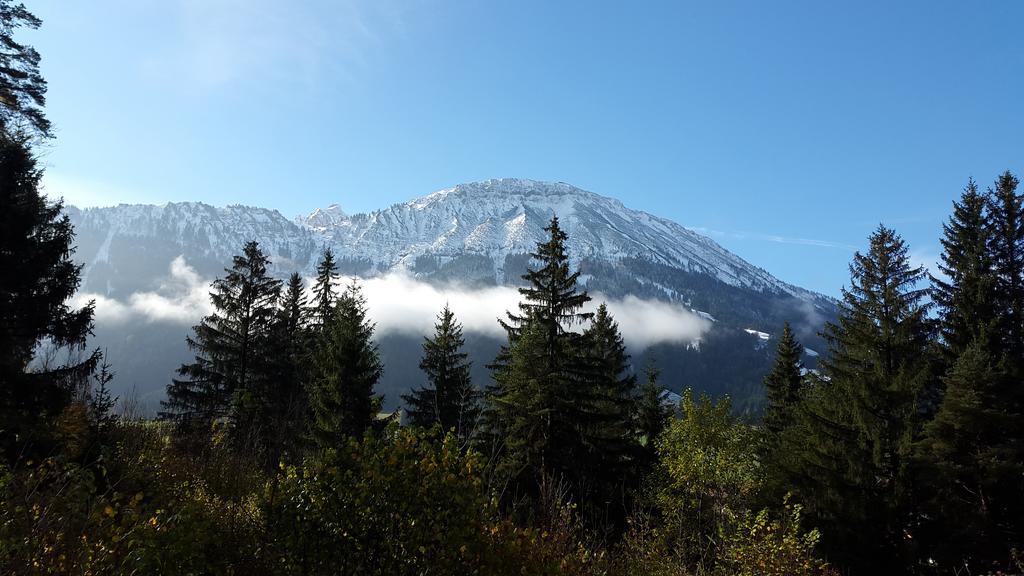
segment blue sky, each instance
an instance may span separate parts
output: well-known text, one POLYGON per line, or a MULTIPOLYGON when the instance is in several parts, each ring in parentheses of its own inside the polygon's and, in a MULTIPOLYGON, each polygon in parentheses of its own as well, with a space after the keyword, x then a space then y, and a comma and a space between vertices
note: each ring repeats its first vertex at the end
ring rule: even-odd
POLYGON ((847 261, 879 221, 893 226, 908 239, 915 260, 934 262, 941 224, 968 176, 988 185, 1002 169, 1024 172, 1024 1, 778 2, 411 1, 161 0, 25 1, 44 21, 43 29, 22 36, 39 49, 50 86, 48 112, 58 136, 45 155, 48 191, 78 205, 189 200, 269 206, 291 217, 337 201, 349 212, 367 211, 465 181, 508 176, 565 181, 697 229, 782 279, 835 296, 848 280, 847 261))

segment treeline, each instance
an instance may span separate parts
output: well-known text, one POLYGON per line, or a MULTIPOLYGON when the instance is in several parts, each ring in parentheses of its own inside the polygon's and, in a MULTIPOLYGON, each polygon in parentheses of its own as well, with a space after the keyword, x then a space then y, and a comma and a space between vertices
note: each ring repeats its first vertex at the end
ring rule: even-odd
POLYGON ((831 561, 856 573, 991 573, 1022 570, 1021 546, 1024 541, 1024 323, 1024 215, 1017 179, 1007 171, 984 193, 970 180, 944 229, 939 275, 926 278, 925 269, 911 265, 904 241, 893 231, 881 226, 870 238, 870 250, 853 258, 850 289, 844 290, 839 321, 824 330, 831 347, 819 374, 801 374, 799 346, 787 330, 781 339, 776 365, 766 382, 769 403, 764 424, 764 462, 767 488, 775 495, 792 492, 824 534, 821 548, 831 561))

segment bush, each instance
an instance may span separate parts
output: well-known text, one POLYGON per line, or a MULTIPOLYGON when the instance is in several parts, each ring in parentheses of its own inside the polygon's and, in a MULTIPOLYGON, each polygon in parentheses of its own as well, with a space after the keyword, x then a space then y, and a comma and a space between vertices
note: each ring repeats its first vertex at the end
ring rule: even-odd
POLYGON ((801 506, 789 503, 787 496, 782 517, 773 521, 767 509, 755 514, 747 513, 729 534, 723 534, 724 545, 718 561, 717 574, 725 576, 818 576, 826 573, 827 565, 814 556, 814 549, 818 542, 820 535, 816 529, 801 534, 801 506))
POLYGON ((304 467, 286 467, 281 481, 268 484, 264 507, 268 521, 271 561, 276 571, 283 574, 371 574, 469 573, 482 568, 489 560, 490 523, 494 507, 482 489, 479 456, 461 453, 456 439, 450 435, 437 445, 418 433, 402 429, 389 431, 381 440, 368 435, 308 461, 304 467))

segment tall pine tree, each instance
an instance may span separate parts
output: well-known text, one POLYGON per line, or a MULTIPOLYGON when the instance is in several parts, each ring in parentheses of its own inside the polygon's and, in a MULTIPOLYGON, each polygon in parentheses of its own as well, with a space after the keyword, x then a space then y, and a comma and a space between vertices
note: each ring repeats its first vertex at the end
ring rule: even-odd
POLYGON ((1012 328, 1021 306, 1014 304, 1013 292, 1020 287, 1020 246, 1020 205, 1015 179, 1005 172, 987 197, 980 195, 971 181, 955 208, 949 223, 944 227, 942 269, 948 280, 933 279, 933 298, 937 302, 948 368, 944 378, 945 390, 934 419, 926 425, 923 438, 916 448, 921 513, 920 534, 924 553, 937 561, 942 569, 966 568, 973 572, 999 570, 1009 559, 1011 549, 1024 543, 1024 506, 1019 495, 1024 493, 1024 437, 1021 426, 1020 384, 1013 371, 1020 365, 1013 351, 1015 337, 1012 328))
POLYGON ((908 488, 908 462, 913 441, 918 437, 921 425, 920 400, 932 383, 929 340, 932 332, 924 290, 918 286, 925 274, 922 268, 911 267, 905 242, 892 230, 881 226, 870 238, 870 250, 865 254, 857 253, 851 265, 851 288, 844 289, 839 321, 826 327, 830 353, 823 363, 824 376, 812 386, 802 407, 806 437, 799 454, 800 466, 791 481, 825 535, 823 542, 831 560, 863 573, 899 571, 905 558, 908 488))
POLYGON ((766 401, 761 432, 759 455, 764 473, 763 499, 766 505, 777 505, 789 490, 788 479, 794 467, 792 456, 795 447, 791 445, 796 418, 804 387, 804 366, 802 360, 803 348, 796 338, 789 323, 786 322, 778 342, 773 367, 764 379, 766 401))
POLYGON ((330 248, 324 248, 321 259, 316 268, 317 275, 313 285, 313 300, 311 314, 311 320, 315 331, 322 332, 330 322, 333 315, 337 298, 336 285, 339 277, 333 253, 330 248))
POLYGON ((268 410, 271 369, 271 359, 277 351, 272 338, 281 284, 267 274, 268 258, 254 240, 245 245, 242 255, 234 256, 232 268, 225 270, 227 275, 214 281, 210 298, 214 311, 193 328, 193 334, 186 338, 187 346, 196 354, 194 362, 183 364, 178 370, 181 379, 174 379, 168 388, 162 416, 177 421, 185 432, 209 432, 211 421, 226 416, 232 425, 232 436, 235 441, 261 449, 266 447, 258 445, 266 438, 266 423, 263 416, 268 410))
POLYGON ((577 287, 579 272, 571 272, 565 245, 567 237, 555 216, 545 230, 549 236, 532 255, 540 267, 530 269, 522 278, 529 284, 518 290, 523 297, 518 314, 508 313, 508 319, 499 321, 507 332, 508 342, 492 366, 494 383, 488 390, 485 423, 492 448, 506 461, 499 469, 510 473, 506 479, 513 481, 518 492, 535 495, 541 482, 551 481, 579 485, 580 457, 586 452, 582 442, 584 423, 579 416, 579 410, 590 402, 586 387, 578 383, 585 374, 581 334, 570 330, 573 326, 589 320, 592 314, 580 312, 590 297, 577 287), (527 325, 532 336, 528 341, 519 342, 527 325), (519 399, 527 399, 528 403, 518 405, 519 399))
POLYGON ((284 290, 274 326, 275 353, 271 356, 272 372, 271 387, 268 391, 268 428, 270 443, 269 464, 276 465, 281 456, 286 453, 297 454, 300 439, 305 430, 305 424, 308 417, 308 400, 305 388, 312 339, 307 324, 308 313, 304 283, 299 273, 293 273, 289 278, 284 290))
POLYGON ((478 399, 479 393, 472 383, 470 375, 471 364, 466 353, 462 351, 465 342, 460 325, 447 304, 439 314, 434 336, 426 339, 423 344, 424 354, 419 366, 427 376, 428 385, 402 397, 407 405, 408 418, 411 424, 423 427, 439 426, 443 432, 452 431, 463 441, 468 440, 475 429, 480 409, 478 399))
POLYGON ((791 425, 793 417, 793 411, 799 401, 804 378, 803 374, 804 368, 802 361, 803 348, 797 340, 789 323, 785 322, 777 347, 773 367, 764 380, 766 401, 763 426, 768 456, 777 448, 779 436, 784 429, 791 425))
POLYGON ((990 194, 989 210, 992 233, 992 253, 998 298, 997 302, 1002 318, 999 328, 1003 338, 1005 350, 1015 370, 1020 369, 1024 359, 1024 197, 1017 193, 1018 179, 1008 171, 999 176, 990 194))
POLYGON ((943 227, 941 262, 938 267, 945 278, 931 276, 931 296, 936 305, 940 324, 940 331, 947 359, 954 359, 975 341, 981 342, 992 341, 997 337, 997 279, 994 273, 991 248, 994 240, 988 216, 988 197, 978 191, 976 184, 970 179, 959 201, 954 203, 952 217, 943 227))
POLYGON ((604 303, 598 307, 591 324, 584 332, 586 375, 575 385, 583 389, 576 397, 586 402, 577 407, 576 418, 580 421, 582 442, 585 449, 582 475, 587 479, 593 493, 591 499, 606 507, 614 502, 614 510, 605 510, 609 514, 613 514, 615 523, 624 518, 624 494, 637 478, 637 460, 640 447, 632 433, 634 415, 638 398, 637 377, 632 373, 629 355, 617 324, 604 303))
POLYGON ((67 363, 59 366, 31 368, 39 343, 46 342, 72 350, 82 350, 92 329, 93 303, 74 309, 67 303, 79 287, 81 267, 73 262, 73 230, 60 202, 48 203, 38 189, 42 173, 26 139, 0 132, 0 270, 4 271, 0 276, 0 451, 11 453, 22 452, 32 436, 39 441, 40 424, 66 406, 73 394, 73 383, 84 381, 101 359, 98 351, 77 362, 71 354, 67 363))
POLYGON ((354 279, 339 298, 319 340, 314 358, 310 395, 312 413, 309 434, 314 444, 321 449, 337 447, 349 437, 361 437, 372 425, 380 406, 380 400, 374 396, 373 390, 384 370, 373 337, 375 326, 367 317, 366 301, 354 279))

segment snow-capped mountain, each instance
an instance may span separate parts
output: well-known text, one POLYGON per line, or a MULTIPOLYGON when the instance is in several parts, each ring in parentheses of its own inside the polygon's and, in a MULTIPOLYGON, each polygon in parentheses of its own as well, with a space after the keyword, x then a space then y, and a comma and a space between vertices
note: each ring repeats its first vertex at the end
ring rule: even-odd
MULTIPOLYGON (((342 273, 369 277, 398 271, 429 283, 473 286, 518 285, 538 241, 546 238, 545 226, 555 214, 568 235, 568 252, 588 290, 612 298, 635 297, 673 301, 713 321, 714 328, 701 344, 699 359, 691 351, 662 351, 659 363, 684 379, 675 388, 700 382, 703 389, 736 392, 739 386, 760 386, 758 374, 767 366, 771 351, 759 334, 775 333, 785 320, 792 323, 806 344, 822 350, 817 333, 824 321, 835 316, 835 301, 782 281, 724 249, 714 241, 669 220, 625 207, 622 202, 565 184, 518 179, 503 179, 463 184, 369 213, 348 215, 337 203, 291 221, 275 210, 237 205, 220 208, 193 202, 158 205, 121 205, 107 208, 67 209, 76 230, 76 258, 84 265, 82 291, 123 301, 138 293, 165 288, 169 267, 179 256, 201 279, 219 277, 248 240, 256 240, 272 259, 271 271, 280 278, 295 271, 311 277, 323 247, 330 247, 338 257, 342 273)), ((109 331, 123 342, 101 344, 119 347, 128 359, 152 370, 147 352, 136 350, 142 340, 154 341, 153 326, 109 331)), ((418 353, 419 337, 383 346, 398 356, 418 353)), ((396 378, 395 386, 406 386, 414 375, 391 372, 385 378, 396 378)), ((484 366, 491 358, 478 358, 477 365, 484 366)))
POLYGON ((283 275, 292 271, 311 273, 322 248, 329 245, 341 259, 346 272, 371 275, 400 270, 425 279, 479 283, 516 284, 552 215, 557 215, 569 238, 568 249, 573 263, 584 268, 585 278, 607 292, 622 293, 629 291, 609 284, 609 273, 644 287, 645 292, 671 299, 693 300, 693 287, 679 275, 772 297, 791 297, 813 307, 830 308, 830 300, 791 285, 732 254, 712 240, 671 221, 626 207, 619 201, 565 184, 518 179, 499 179, 460 185, 366 214, 347 215, 337 203, 290 222, 277 211, 238 205, 219 208, 200 203, 173 203, 162 205, 124 205, 71 212, 78 236, 78 258, 86 265, 84 290, 103 292, 134 290, 155 273, 164 272, 170 259, 180 254, 202 274, 218 274, 247 240, 256 239, 271 256, 275 271, 283 275))
POLYGON ((633 258, 711 276, 731 286, 808 297, 814 295, 785 283, 725 250, 713 241, 671 221, 625 207, 620 201, 576 188, 568 184, 516 179, 497 179, 460 185, 370 213, 346 217, 336 204, 295 222, 323 236, 343 258, 372 261, 378 271, 401 267, 416 272, 418 258, 432 257, 442 264, 468 256, 483 256, 493 264, 496 282, 515 281, 519 276, 506 274, 507 258, 530 252, 545 235, 543 229, 553 215, 557 215, 568 235, 569 256, 577 263, 588 260, 615 262, 633 258))

